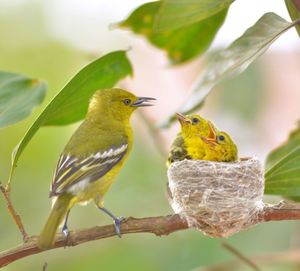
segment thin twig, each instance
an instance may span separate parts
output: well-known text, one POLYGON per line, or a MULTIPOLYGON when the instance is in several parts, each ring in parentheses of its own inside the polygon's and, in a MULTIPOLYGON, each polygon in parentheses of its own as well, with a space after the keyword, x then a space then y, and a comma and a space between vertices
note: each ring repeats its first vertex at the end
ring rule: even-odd
POLYGON ((251 268, 256 271, 262 271, 252 260, 244 255, 239 251, 235 248, 226 242, 222 242, 222 244, 226 249, 232 253, 243 262, 251 268))
POLYGON ((22 222, 20 215, 16 212, 12 204, 10 197, 10 193, 0 182, 0 189, 5 199, 7 206, 7 208, 13 219, 17 227, 22 235, 24 243, 25 242, 27 242, 29 238, 29 237, 22 222))
POLYGON ((162 156, 166 158, 168 153, 168 150, 166 149, 166 145, 162 136, 159 128, 154 125, 145 112, 141 111, 139 111, 139 115, 143 121, 146 125, 154 141, 155 145, 157 149, 161 154, 162 156))
MULTIPOLYGON (((276 263, 277 264, 282 263, 280 264, 286 263, 290 264, 292 263, 299 264, 300 262, 300 249, 295 249, 297 250, 290 250, 278 252, 274 252, 266 254, 253 256, 249 259, 251 260, 255 260, 255 262, 260 264, 263 265, 272 265, 276 263)), ((235 261, 230 261, 216 265, 212 266, 202 267, 194 269, 192 270, 195 271, 229 271, 240 270, 241 266, 241 261, 239 260, 233 260, 235 261)))

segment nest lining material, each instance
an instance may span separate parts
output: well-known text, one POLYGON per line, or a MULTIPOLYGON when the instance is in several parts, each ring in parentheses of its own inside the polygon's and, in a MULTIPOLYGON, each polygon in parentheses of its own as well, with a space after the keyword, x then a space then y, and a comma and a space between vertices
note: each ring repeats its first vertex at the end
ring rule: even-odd
POLYGON ((263 209, 264 205, 263 200, 264 184, 263 171, 259 159, 252 158, 247 160, 230 163, 215 162, 200 160, 185 160, 173 163, 168 170, 169 187, 171 194, 171 204, 174 211, 186 219, 190 227, 195 227, 207 235, 214 237, 227 237, 232 235, 255 224, 258 213, 263 209))

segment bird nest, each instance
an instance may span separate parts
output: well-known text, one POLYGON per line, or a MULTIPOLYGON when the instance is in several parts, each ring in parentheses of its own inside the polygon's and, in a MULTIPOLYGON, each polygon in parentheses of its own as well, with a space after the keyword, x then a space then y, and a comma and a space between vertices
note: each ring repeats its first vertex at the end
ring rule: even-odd
POLYGON ((195 227, 207 235, 214 237, 227 237, 232 235, 255 224, 257 216, 264 206, 262 199, 264 190, 264 182, 262 166, 257 159, 253 158, 247 160, 230 163, 217 162, 198 160, 185 160, 172 163, 168 171, 169 186, 170 192, 170 200, 173 210, 186 219, 190 227, 195 227))

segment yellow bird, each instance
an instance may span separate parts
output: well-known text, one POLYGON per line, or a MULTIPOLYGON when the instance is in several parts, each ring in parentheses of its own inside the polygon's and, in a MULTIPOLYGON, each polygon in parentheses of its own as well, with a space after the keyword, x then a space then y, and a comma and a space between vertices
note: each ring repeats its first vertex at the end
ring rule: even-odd
POLYGON ((211 132, 209 125, 207 120, 195 114, 186 116, 176 112, 176 116, 181 126, 181 131, 177 135, 171 146, 167 162, 167 166, 168 168, 172 162, 179 161, 186 159, 198 160, 202 160, 205 156, 204 143, 201 137, 209 137, 211 132))
POLYGON ((208 125, 210 132, 208 137, 202 136, 201 135, 201 139, 206 143, 204 145, 205 155, 202 160, 216 161, 221 162, 229 162, 236 161, 238 158, 238 150, 236 145, 231 138, 226 132, 221 131, 217 131, 215 127, 213 126, 211 122, 208 122, 208 125))
POLYGON ((103 207, 103 197, 108 191, 128 156, 132 147, 133 139, 133 134, 130 122, 130 115, 139 107, 150 106, 155 99, 146 97, 138 97, 127 91, 115 88, 96 91, 90 102, 86 118, 73 135, 64 149, 59 159, 51 186, 50 196, 55 200, 48 219, 38 239, 38 246, 42 249, 47 249, 53 245, 55 234, 60 224, 65 220, 62 230, 65 235, 68 235, 67 221, 70 209, 77 203, 86 203, 93 200, 97 207, 113 218, 115 225, 116 232, 120 237, 120 228, 121 220, 103 207))

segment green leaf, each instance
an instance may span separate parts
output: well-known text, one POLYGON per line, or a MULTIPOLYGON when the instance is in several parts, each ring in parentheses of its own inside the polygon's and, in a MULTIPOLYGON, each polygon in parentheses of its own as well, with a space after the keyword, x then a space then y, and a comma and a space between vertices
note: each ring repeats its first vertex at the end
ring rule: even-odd
POLYGON ((273 166, 281 159, 284 157, 293 150, 299 146, 300 146, 300 121, 298 121, 298 126, 295 130, 290 133, 288 140, 278 147, 271 152, 268 156, 266 160, 266 164, 265 168, 268 170, 269 169, 273 166))
POLYGON ((10 180, 17 163, 18 159, 26 146, 33 136, 41 126, 50 125, 66 125, 80 120, 84 118, 87 110, 89 100, 95 91, 99 89, 111 88, 121 79, 128 75, 132 75, 132 67, 124 51, 117 51, 108 54, 96 60, 85 67, 60 91, 46 107, 29 129, 17 147, 14 152, 10 180))
POLYGON ((234 0, 183 0, 163 0, 158 14, 156 19, 155 26, 155 31, 159 32, 168 31, 187 26, 206 19, 228 8, 234 0))
POLYGON ((276 163, 265 173, 265 194, 271 194, 282 195, 288 197, 296 197, 300 196, 300 145, 294 149, 284 156, 276 163))
POLYGON ((7 72, 0 71, 0 128, 17 123, 25 118, 30 115, 34 107, 38 105, 44 100, 47 88, 46 84, 35 79, 28 78, 24 76, 18 74, 7 72))
MULTIPOLYGON (((300 18, 300 1, 298 0, 285 0, 285 3, 289 13, 290 17, 293 21, 300 18)), ((300 35, 300 26, 298 25, 296 25, 296 29, 298 33, 299 37, 300 35)))
POLYGON ((122 28, 129 28, 135 33, 145 36, 151 44, 166 51, 169 58, 173 64, 178 64, 189 60, 204 52, 210 45, 214 38, 218 30, 224 21, 227 13, 227 9, 221 11, 213 16, 201 21, 179 29, 159 33, 154 31, 154 24, 156 16, 161 6, 161 2, 151 2, 143 5, 136 9, 125 21, 121 22, 119 26, 122 28))
MULTIPOLYGON (((184 114, 192 112, 199 108, 203 105, 204 101, 212 89, 218 84, 225 79, 228 79, 241 73, 256 59, 267 50, 274 41, 289 29, 299 22, 288 22, 274 13, 266 13, 251 27, 240 37, 231 44, 228 48, 215 52, 208 61, 204 71, 200 76, 189 98, 178 111, 184 114)), ((163 122, 162 126, 167 126, 176 119, 173 114, 170 118, 163 122)))
POLYGON ((300 121, 299 121, 296 129, 290 133, 288 140, 280 146, 272 151, 268 156, 266 162, 266 167, 267 171, 265 175, 266 181, 266 186, 265 193, 270 194, 277 194, 282 195, 294 201, 300 201, 300 158, 295 154, 300 153, 299 146, 300 148, 300 121))

